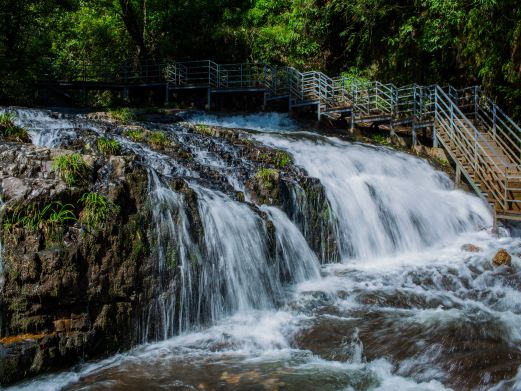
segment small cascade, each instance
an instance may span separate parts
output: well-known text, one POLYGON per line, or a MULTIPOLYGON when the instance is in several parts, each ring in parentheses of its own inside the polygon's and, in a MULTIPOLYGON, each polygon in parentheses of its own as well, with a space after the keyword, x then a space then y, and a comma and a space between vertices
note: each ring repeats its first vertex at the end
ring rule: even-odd
POLYGON ((6 109, 0 109, 0 111, 12 112, 15 116, 15 123, 26 128, 29 132, 33 144, 48 147, 54 147, 77 137, 77 130, 84 128, 91 128, 92 124, 88 125, 77 116, 61 114, 57 114, 53 116, 52 112, 48 110, 10 108, 6 109))
POLYGON ((150 168, 149 173, 149 193, 153 226, 153 250, 155 254, 161 285, 158 289, 158 298, 148 305, 143 327, 141 341, 147 341, 151 337, 158 339, 165 339, 190 328, 190 320, 191 307, 190 302, 193 283, 192 278, 192 259, 197 259, 196 248, 189 234, 189 224, 182 195, 174 191, 160 179, 155 171, 150 168), (181 274, 179 279, 173 278, 177 271, 181 274), (176 308, 178 304, 180 313, 176 317, 176 308), (181 296, 177 295, 180 290, 181 296))
POLYGON ((322 138, 310 139, 296 139, 279 135, 260 134, 255 137, 259 140, 273 146, 285 149, 294 155, 296 163, 304 167, 311 176, 318 178, 325 188, 335 222, 335 230, 340 252, 343 258, 365 259, 377 256, 387 256, 400 253, 420 250, 453 239, 455 235, 488 227, 492 224, 492 217, 487 207, 480 199, 462 191, 454 190, 454 185, 445 174, 434 170, 428 163, 409 155, 384 148, 344 142, 339 140, 322 138))
POLYGON ((187 112, 180 115, 185 119, 195 123, 213 126, 241 129, 246 129, 258 131, 269 131, 284 129, 282 130, 294 131, 301 130, 304 124, 300 124, 296 121, 292 119, 286 114, 277 113, 273 112, 269 113, 247 114, 242 115, 222 116, 204 113, 191 113, 187 112))
POLYGON ((149 190, 155 236, 153 241, 162 283, 159 296, 149 307, 143 329, 144 341, 150 336, 158 336, 162 339, 204 324, 213 324, 231 314, 259 310, 275 309, 281 305, 287 296, 286 289, 293 284, 319 277, 319 262, 298 229, 280 209, 265 206, 259 212, 245 204, 233 200, 223 193, 190 182, 188 191, 194 191, 197 195, 197 216, 188 216, 186 200, 179 192, 175 191, 151 169, 149 175, 149 190), (198 236, 194 237, 194 226, 200 224, 198 236), (179 271, 178 279, 172 277, 179 271))
POLYGON ((231 313, 250 311, 254 309, 274 309, 284 301, 286 287, 312 277, 318 277, 318 261, 301 235, 291 221, 279 210, 269 208, 266 219, 247 205, 234 201, 223 193, 192 185, 198 195, 199 211, 204 232, 202 247, 203 259, 199 268, 198 286, 200 298, 200 314, 208 314, 212 323, 231 313))

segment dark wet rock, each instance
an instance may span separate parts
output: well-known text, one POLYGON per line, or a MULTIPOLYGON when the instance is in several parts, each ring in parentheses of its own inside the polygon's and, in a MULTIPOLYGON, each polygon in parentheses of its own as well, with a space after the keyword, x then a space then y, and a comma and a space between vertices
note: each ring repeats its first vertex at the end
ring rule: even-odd
POLYGON ((473 244, 464 244, 461 248, 462 251, 476 253, 481 251, 481 248, 473 244))
POLYGON ((510 254, 504 249, 500 249, 496 254, 493 259, 492 262, 494 266, 505 266, 510 267, 512 258, 510 254))
POLYGON ((0 341, 0 383, 5 384, 54 368, 70 365, 79 359, 103 355, 127 348, 140 341, 135 321, 140 318, 145 299, 159 295, 155 262, 149 257, 147 229, 148 219, 147 199, 148 177, 146 171, 130 157, 116 157, 94 164, 96 157, 91 157, 93 173, 91 180, 80 187, 69 187, 51 171, 51 160, 63 151, 25 145, 0 145, 0 176, 5 204, 2 217, 13 217, 13 210, 21 210, 31 203, 39 207, 51 201, 71 204, 76 217, 80 216, 83 205, 79 198, 87 191, 94 191, 104 195, 118 206, 119 213, 96 229, 90 229, 75 219, 53 230, 41 225, 30 229, 21 226, 1 227, 5 281, 1 295, 2 336, 8 336, 0 341), (46 335, 35 342, 19 341, 15 336, 28 333, 46 335))

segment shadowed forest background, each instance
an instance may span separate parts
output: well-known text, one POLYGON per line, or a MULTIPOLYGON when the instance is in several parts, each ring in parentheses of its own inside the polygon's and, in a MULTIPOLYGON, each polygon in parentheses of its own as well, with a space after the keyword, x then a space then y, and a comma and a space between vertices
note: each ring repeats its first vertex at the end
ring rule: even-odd
POLYGON ((0 104, 31 104, 34 99, 33 84, 45 63, 51 60, 63 64, 97 61, 117 63, 154 59, 194 60, 207 58, 226 63, 247 61, 296 66, 300 69, 317 69, 331 74, 348 73, 361 77, 399 84, 420 83, 450 83, 456 86, 480 84, 517 119, 521 118, 521 5, 519 0, 406 0, 391 2, 384 0, 217 0, 211 1, 189 0, 0 0, 0 104))

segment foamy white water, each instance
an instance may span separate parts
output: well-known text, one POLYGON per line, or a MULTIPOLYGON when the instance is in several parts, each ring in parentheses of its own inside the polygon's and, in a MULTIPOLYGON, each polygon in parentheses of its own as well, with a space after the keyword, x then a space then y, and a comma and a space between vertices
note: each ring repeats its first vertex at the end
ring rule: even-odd
POLYGON ((303 128, 298 122, 292 119, 286 114, 270 112, 264 113, 226 116, 203 113, 188 113, 182 115, 191 122, 213 126, 217 126, 229 128, 246 129, 260 131, 295 131, 303 128))
POLYGON ((326 189, 327 195, 335 215, 337 236, 343 258, 364 259, 419 250, 452 240, 458 234, 491 227, 492 217, 486 205, 478 198, 462 191, 454 189, 454 185, 446 175, 433 169, 428 163, 415 157, 385 148, 345 142, 332 138, 302 139, 291 139, 281 135, 259 134, 254 137, 267 144, 288 150, 294 157, 296 163, 304 167, 310 175, 319 179, 326 189))

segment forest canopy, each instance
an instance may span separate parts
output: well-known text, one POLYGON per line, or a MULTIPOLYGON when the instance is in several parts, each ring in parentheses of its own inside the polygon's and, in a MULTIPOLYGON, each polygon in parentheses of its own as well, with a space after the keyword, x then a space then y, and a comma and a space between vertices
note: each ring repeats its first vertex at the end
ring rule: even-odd
POLYGON ((453 84, 457 86, 480 84, 517 118, 521 118, 521 8, 519 0, 403 0, 392 2, 384 0, 219 0, 0 0, 0 100, 4 103, 23 104, 32 100, 31 85, 46 62, 102 61, 115 63, 132 62, 153 58, 185 60, 209 58, 227 63, 245 61, 290 65, 303 69, 318 69, 333 75, 346 72, 397 84, 422 83, 453 84))

